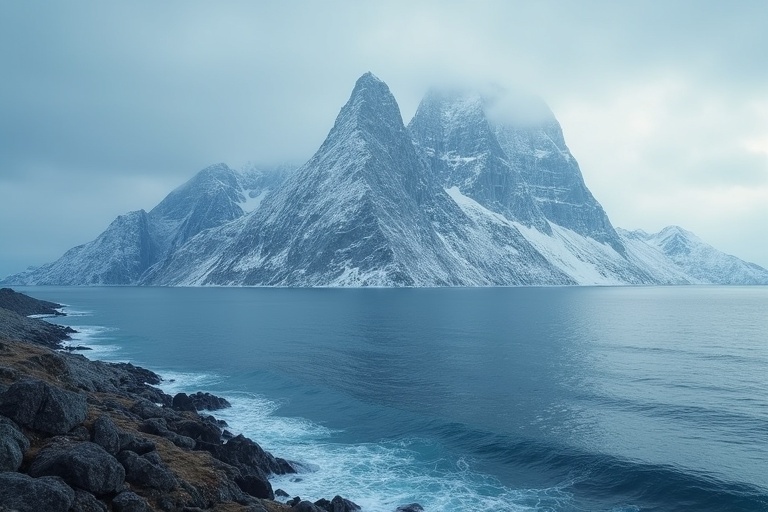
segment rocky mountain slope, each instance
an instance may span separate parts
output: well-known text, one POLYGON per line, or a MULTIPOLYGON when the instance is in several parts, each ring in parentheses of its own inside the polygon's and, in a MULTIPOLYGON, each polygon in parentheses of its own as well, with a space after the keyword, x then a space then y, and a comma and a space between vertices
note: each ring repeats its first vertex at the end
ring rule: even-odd
POLYGON ((308 162, 293 173, 238 173, 221 164, 205 169, 147 213, 139 211, 119 217, 94 241, 70 250, 59 261, 4 279, 4 283, 33 284, 251 285, 268 286, 478 286, 503 285, 742 284, 768 284, 768 271, 708 246, 689 233, 668 228, 657 235, 615 230, 602 207, 587 188, 578 165, 566 145, 559 122, 541 101, 520 95, 500 106, 498 98, 467 91, 429 92, 406 129, 396 101, 385 84, 369 72, 359 79, 323 144, 308 162))

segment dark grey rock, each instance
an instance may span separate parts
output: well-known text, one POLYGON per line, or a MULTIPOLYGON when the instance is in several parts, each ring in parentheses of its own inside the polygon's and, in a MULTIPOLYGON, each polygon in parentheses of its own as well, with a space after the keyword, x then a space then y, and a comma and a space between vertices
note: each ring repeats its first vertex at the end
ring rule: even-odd
POLYGON ((39 380, 28 379, 12 384, 0 397, 0 413, 10 418, 22 426, 54 435, 67 433, 74 427, 83 422, 87 414, 87 405, 85 396, 58 388, 39 380))
POLYGON ((159 464, 154 464, 149 460, 131 451, 123 451, 118 455, 118 459, 125 469, 126 479, 129 483, 161 490, 166 492, 172 490, 177 487, 177 481, 172 472, 166 466, 159 464))
POLYGON ((51 477, 34 478, 25 474, 13 472, 0 473, 0 507, 19 512, 67 512, 75 499, 75 492, 59 478, 51 477))
POLYGON ((292 505, 291 510, 294 512, 328 512, 322 508, 309 501, 303 500, 305 501, 300 501, 294 505, 292 505))
POLYGON ((410 503, 412 504, 402 505, 397 508, 395 512, 423 512, 423 508, 420 504, 416 503, 410 503))
POLYGON ((203 410, 208 410, 213 411, 231 407, 231 404, 225 399, 211 394, 209 393, 197 392, 189 395, 189 399, 198 411, 203 410))
POLYGON ((361 510, 361 507, 351 501, 341 497, 337 495, 331 501, 331 507, 329 512, 353 512, 361 510))
POLYGON ((30 445, 29 441, 14 422, 5 417, 0 416, 0 472, 5 471, 17 471, 21 465, 24 453, 28 450, 30 445))
POLYGON ((167 439, 179 447, 191 450, 195 447, 196 443, 194 439, 174 432, 169 429, 166 421, 162 418, 151 418, 146 420, 139 426, 139 430, 146 433, 159 436, 167 439))
POLYGON ((110 454, 115 455, 120 451, 121 445, 119 432, 113 421, 107 416, 103 415, 95 420, 92 427, 92 440, 97 444, 106 450, 110 454))
POLYGON ((75 496, 70 512, 106 512, 107 508, 105 504, 96 499, 91 493, 79 489, 75 489, 75 496))
POLYGON ((62 478, 69 484, 93 493, 97 496, 117 491, 122 488, 125 478, 125 471, 122 465, 111 455, 100 446, 91 442, 81 442, 77 443, 59 442, 50 445, 42 449, 30 466, 29 474, 36 477, 43 476, 58 476, 62 478))
POLYGON ((196 441, 202 441, 208 443, 221 443, 221 429, 214 424, 205 421, 187 420, 183 420, 169 425, 169 429, 179 434, 193 439, 196 441))
POLYGON ((296 473, 289 461, 274 456, 261 448, 258 444, 242 435, 238 435, 225 443, 215 445, 202 443, 201 447, 210 452, 219 460, 236 467, 244 474, 283 474, 296 473))
POLYGON ((146 438, 137 436, 126 432, 119 432, 120 444, 120 450, 129 450, 142 455, 156 450, 156 444, 152 441, 146 438))
POLYGON ((146 500, 133 492, 129 491, 124 491, 117 495, 112 501, 112 508, 114 512, 150 512, 151 510, 146 500))
POLYGON ((173 398, 172 407, 174 410, 181 411, 197 412, 194 401, 185 393, 177 393, 173 398))
POLYGON ((248 474, 235 479, 235 481, 242 491, 256 498, 267 499, 273 500, 275 497, 271 484, 263 474, 248 474))

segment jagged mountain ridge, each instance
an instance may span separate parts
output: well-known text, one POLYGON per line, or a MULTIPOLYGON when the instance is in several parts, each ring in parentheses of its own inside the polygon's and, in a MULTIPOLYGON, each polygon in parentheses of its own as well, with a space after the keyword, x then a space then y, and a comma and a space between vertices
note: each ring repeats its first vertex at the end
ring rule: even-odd
POLYGON ((406 129, 396 101, 385 84, 368 72, 360 78, 324 143, 307 163, 293 173, 238 173, 221 164, 204 169, 147 213, 140 211, 121 216, 94 241, 71 250, 54 263, 7 278, 5 284, 39 284, 255 285, 264 286, 446 286, 619 284, 768 283, 768 271, 719 252, 684 231, 676 238, 616 230, 585 185, 579 167, 565 144, 559 124, 545 105, 536 119, 518 120, 494 116, 492 103, 478 94, 428 94, 406 129))

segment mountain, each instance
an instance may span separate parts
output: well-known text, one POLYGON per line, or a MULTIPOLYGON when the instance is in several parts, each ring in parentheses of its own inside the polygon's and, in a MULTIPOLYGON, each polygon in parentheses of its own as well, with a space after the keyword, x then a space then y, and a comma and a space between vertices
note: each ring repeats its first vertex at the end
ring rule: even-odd
POLYGON ((175 285, 386 286, 427 286, 509 284, 567 284, 573 282, 551 265, 511 226, 477 234, 474 224, 433 178, 418 154, 402 121, 398 105, 385 83, 369 73, 359 78, 347 104, 342 108, 331 131, 315 155, 295 173, 250 216, 219 230, 212 230, 202 233, 145 277, 144 284, 175 285), (477 252, 479 246, 487 246, 489 251, 477 252))
POLYGON ((615 229, 598 201, 590 193, 553 114, 540 100, 519 94, 506 97, 463 91, 430 91, 406 128, 396 101, 386 84, 368 72, 359 79, 322 145, 304 165, 294 171, 233 170, 221 163, 202 170, 147 213, 142 210, 120 216, 96 240, 70 250, 57 261, 4 279, 7 284, 98 284, 270 286, 451 286, 682 284, 768 284, 768 270, 721 253, 681 228, 669 227, 656 234, 615 229))
POLYGON ((94 241, 72 248, 56 261, 6 278, 3 282, 24 285, 135 285, 150 267, 165 258, 201 231, 222 225, 240 217, 257 206, 266 194, 280 183, 284 173, 252 170, 241 173, 234 171, 224 164, 217 164, 202 170, 187 182, 173 191, 148 213, 143 210, 134 211, 117 217, 94 241))
MULTIPOLYGON (((632 248, 633 255, 649 255, 657 261, 662 260, 668 268, 654 262, 649 263, 660 270, 664 269, 671 274, 675 272, 679 273, 680 277, 685 276, 686 282, 702 284, 743 284, 747 285, 768 284, 768 270, 758 265, 744 261, 734 256, 721 252, 703 241, 692 233, 677 226, 669 226, 654 234, 648 234, 641 230, 630 231, 620 230, 619 232, 626 245, 632 248)), ((669 283, 676 281, 668 278, 669 283)))

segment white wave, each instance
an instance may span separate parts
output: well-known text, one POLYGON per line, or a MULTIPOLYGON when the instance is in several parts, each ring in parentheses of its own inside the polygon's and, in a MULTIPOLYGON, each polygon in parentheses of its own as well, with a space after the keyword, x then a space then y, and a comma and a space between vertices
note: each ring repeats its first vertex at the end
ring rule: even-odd
POLYGON ((336 431, 302 418, 279 417, 273 414, 281 404, 255 394, 218 392, 232 402, 232 408, 216 411, 213 415, 228 422, 231 432, 241 433, 255 440, 268 451, 312 469, 298 474, 271 477, 273 488, 281 488, 291 496, 300 496, 311 501, 339 494, 358 504, 367 512, 390 512, 400 505, 419 502, 428 512, 494 510, 503 512, 557 509, 572 500, 571 494, 562 488, 516 490, 507 488, 494 478, 472 470, 472 463, 462 459, 452 462, 441 459, 427 460, 415 447, 425 444, 416 440, 393 442, 348 444, 333 442, 336 431))
POLYGON ((70 339, 63 342, 63 346, 68 347, 87 347, 91 349, 79 352, 90 359, 94 359, 112 361, 118 361, 117 357, 120 353, 121 347, 113 343, 115 339, 111 333, 117 329, 102 326, 88 325, 72 326, 77 332, 70 335, 70 339))

